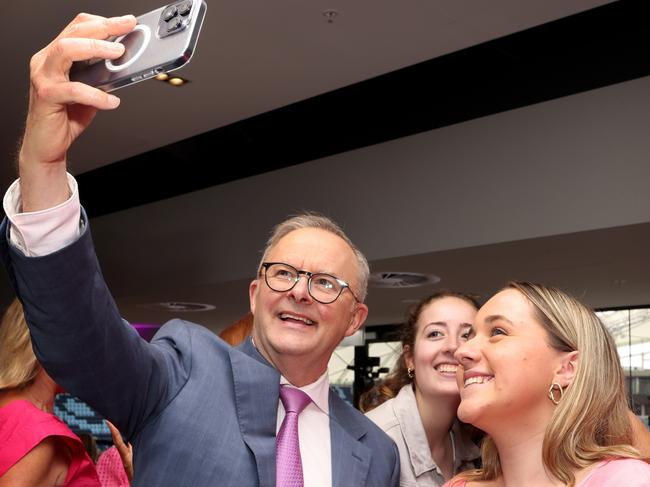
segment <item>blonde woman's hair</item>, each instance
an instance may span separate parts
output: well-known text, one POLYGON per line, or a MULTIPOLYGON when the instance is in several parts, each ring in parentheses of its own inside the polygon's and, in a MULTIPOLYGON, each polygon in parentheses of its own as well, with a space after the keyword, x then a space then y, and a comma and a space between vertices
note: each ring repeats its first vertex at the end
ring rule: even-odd
POLYGON ((15 298, 4 314, 0 323, 0 390, 22 387, 29 384, 36 376, 41 368, 33 352, 30 334, 24 317, 22 304, 15 298))
MULTIPOLYGON (((561 400, 547 426, 543 443, 542 459, 545 467, 549 473, 571 487, 575 485, 574 471, 610 457, 639 458, 639 453, 632 446, 632 433, 629 419, 624 377, 614 340, 606 328, 594 312, 576 299, 559 289, 527 282, 510 282, 504 289, 514 289, 523 294, 532 305, 536 319, 547 331, 549 344, 558 351, 579 351, 576 373, 570 385, 565 389, 561 400)), ((488 436, 482 444, 482 469, 465 472, 459 478, 467 480, 493 480, 501 475, 501 467, 496 445, 488 436)))
POLYGON ((337 236, 346 242, 353 252, 357 263, 357 283, 358 289, 353 289, 353 291, 360 301, 363 303, 367 295, 367 290, 369 275, 369 265, 365 256, 353 243, 338 224, 330 218, 315 212, 306 212, 287 219, 274 227, 263 251, 263 254, 257 269, 258 275, 269 252, 281 239, 292 231, 307 228, 315 228, 324 230, 337 236))

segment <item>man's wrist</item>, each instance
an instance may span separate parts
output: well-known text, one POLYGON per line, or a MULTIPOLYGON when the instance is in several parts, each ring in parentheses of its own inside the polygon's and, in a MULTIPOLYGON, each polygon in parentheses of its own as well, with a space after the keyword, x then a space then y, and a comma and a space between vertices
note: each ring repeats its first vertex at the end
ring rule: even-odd
POLYGON ((11 223, 10 230, 10 237, 12 244, 28 256, 43 256, 60 249, 75 241, 80 236, 80 215, 81 211, 76 181, 68 173, 66 185, 71 196, 61 203, 53 207, 26 213, 22 200, 20 180, 16 180, 10 187, 4 197, 3 204, 5 212, 11 223))

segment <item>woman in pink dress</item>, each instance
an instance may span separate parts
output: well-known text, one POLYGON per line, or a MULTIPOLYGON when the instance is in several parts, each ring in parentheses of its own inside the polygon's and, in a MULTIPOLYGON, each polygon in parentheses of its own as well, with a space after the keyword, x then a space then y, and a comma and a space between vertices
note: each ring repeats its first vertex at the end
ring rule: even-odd
POLYGON ((633 441, 627 406, 623 374, 614 341, 604 326, 593 312, 574 298, 557 289, 529 283, 514 282, 491 298, 478 312, 471 338, 457 349, 456 356, 462 367, 458 378, 461 398, 457 417, 489 433, 482 450, 483 468, 462 473, 447 483, 448 487, 496 486, 500 487, 545 486, 596 487, 650 487, 650 465, 642 461, 637 450, 630 446, 633 441))
POLYGON ((87 454, 81 441, 66 425, 52 414, 55 396, 60 389, 39 364, 32 350, 31 340, 20 303, 16 299, 8 309, 0 323, 0 487, 30 486, 49 487, 59 486, 84 487, 99 487, 100 483, 94 464, 87 454))

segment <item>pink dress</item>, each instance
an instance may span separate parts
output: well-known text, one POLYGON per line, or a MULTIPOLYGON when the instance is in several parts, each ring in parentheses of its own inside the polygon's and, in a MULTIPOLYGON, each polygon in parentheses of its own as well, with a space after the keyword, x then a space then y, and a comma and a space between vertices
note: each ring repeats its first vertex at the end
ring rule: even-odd
MULTIPOLYGON (((640 460, 632 459, 613 459, 601 463, 590 472, 576 487, 650 487, 650 465, 640 460)), ((466 487, 466 481, 452 481, 444 483, 443 487, 466 487)))
POLYGON ((44 439, 54 436, 62 438, 70 449, 72 456, 67 475, 63 487, 99 487, 100 483, 93 462, 87 454, 81 441, 66 425, 55 416, 42 411, 26 400, 15 400, 0 409, 0 476, 5 474, 8 470, 44 439))
POLYGON ((126 473, 119 453, 116 447, 112 446, 102 453, 97 461, 96 468, 102 487, 129 487, 130 483, 126 473))
POLYGON ((650 487, 650 465, 640 460, 632 459, 613 459, 602 463, 592 470, 576 487, 650 487))

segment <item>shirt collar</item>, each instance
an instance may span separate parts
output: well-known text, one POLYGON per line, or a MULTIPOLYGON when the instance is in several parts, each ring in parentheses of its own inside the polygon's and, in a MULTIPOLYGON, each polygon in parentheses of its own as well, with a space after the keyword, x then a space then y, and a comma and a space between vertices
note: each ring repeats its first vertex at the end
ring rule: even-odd
MULTIPOLYGON (((407 384, 399 392, 394 401, 394 411, 399 422, 408 451, 412 467, 416 477, 435 469, 441 473, 432 458, 425 431, 421 421, 413 389, 411 384, 407 384)), ((458 472, 463 463, 477 459, 480 455, 480 450, 471 440, 466 430, 461 427, 457 419, 451 427, 452 444, 454 448, 454 473, 458 472)))
POLYGON ((436 466, 431 457, 430 451, 423 425, 420 418, 414 393, 411 384, 406 384, 399 392, 394 401, 393 405, 395 414, 399 422, 405 442, 407 446, 411 464, 414 472, 417 477, 426 472, 436 468, 436 466))
MULTIPOLYGON (((306 393, 317 407, 325 414, 329 415, 329 375, 327 370, 314 382, 302 387, 296 387, 298 389, 306 393)), ((280 385, 289 385, 295 388, 284 376, 281 376, 280 381, 280 385)))
MULTIPOLYGON (((302 387, 294 387, 282 374, 280 378, 280 385, 289 385, 298 389, 306 393, 310 398, 313 404, 317 406, 323 413, 329 415, 329 374, 327 368, 324 373, 314 382, 302 387)), ((257 351, 252 335, 251 338, 251 342, 257 351)))
POLYGON ((472 462, 476 460, 480 457, 480 448, 471 440, 471 428, 468 424, 463 424, 459 421, 455 420, 451 430, 455 448, 455 456, 456 462, 455 469, 459 469, 463 462, 472 462))

